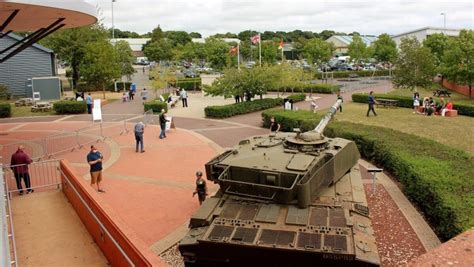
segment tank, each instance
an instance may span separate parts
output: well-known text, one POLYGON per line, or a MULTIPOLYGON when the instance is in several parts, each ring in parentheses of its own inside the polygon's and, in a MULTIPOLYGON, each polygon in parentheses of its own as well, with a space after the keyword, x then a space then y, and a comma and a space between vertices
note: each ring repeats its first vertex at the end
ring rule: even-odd
POLYGON ((205 166, 207 179, 219 185, 219 189, 215 196, 208 198, 190 219, 189 230, 184 238, 179 242, 178 247, 186 266, 379 266, 380 262, 371 221, 358 164, 360 155, 354 142, 340 138, 328 138, 323 135, 324 129, 335 114, 342 101, 338 100, 330 109, 314 130, 302 133, 297 129, 292 133, 280 133, 254 137, 240 141, 238 146, 212 159, 205 166))

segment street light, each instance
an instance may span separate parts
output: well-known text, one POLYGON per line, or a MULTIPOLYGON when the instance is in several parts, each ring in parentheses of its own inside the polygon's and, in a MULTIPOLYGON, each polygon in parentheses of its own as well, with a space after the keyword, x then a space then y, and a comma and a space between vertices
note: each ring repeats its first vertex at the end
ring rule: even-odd
POLYGON ((443 11, 440 15, 444 16, 444 29, 446 29, 446 13, 444 12, 443 11))
POLYGON ((112 40, 116 39, 115 38, 114 31, 114 4, 116 1, 117 0, 112 0, 111 4, 112 10, 112 40))

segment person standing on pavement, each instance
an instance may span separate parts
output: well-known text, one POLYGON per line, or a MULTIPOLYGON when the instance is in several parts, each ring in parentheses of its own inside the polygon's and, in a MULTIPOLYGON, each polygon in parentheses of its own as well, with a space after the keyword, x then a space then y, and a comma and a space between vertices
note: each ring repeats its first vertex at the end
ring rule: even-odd
POLYGON ((275 117, 272 116, 270 119, 270 133, 275 133, 276 135, 280 129, 281 125, 277 122, 276 123, 275 117))
POLYGON ((188 96, 187 93, 184 88, 182 88, 180 94, 181 99, 182 101, 183 107, 188 107, 187 100, 188 96))
POLYGON ((368 106, 367 117, 369 117, 369 113, 371 110, 376 117, 377 115, 374 109, 374 105, 376 102, 375 97, 373 95, 373 91, 370 91, 368 98, 368 106))
POLYGON ((159 117, 160 125, 160 129, 161 129, 159 138, 161 139, 166 138, 166 124, 168 120, 166 117, 166 110, 164 109, 162 109, 160 114, 159 117))
POLYGON ((202 173, 201 171, 197 171, 196 174, 196 188, 194 192, 193 193, 193 198, 194 196, 194 195, 198 194, 198 199, 201 206, 203 201, 204 202, 208 193, 206 181, 202 178, 202 173))
POLYGON ((92 102, 93 104, 92 98, 90 93, 88 93, 88 95, 86 97, 87 110, 88 114, 91 114, 92 112, 92 102))
POLYGON ((21 180, 23 178, 27 191, 26 194, 35 192, 31 188, 30 179, 28 165, 32 163, 31 159, 24 151, 24 146, 20 145, 15 153, 11 157, 11 168, 14 174, 18 190, 20 195, 23 195, 23 190, 21 180))
POLYGON ((89 153, 87 156, 87 161, 90 166, 91 184, 92 187, 94 187, 94 184, 97 184, 97 191, 101 193, 106 193, 104 192, 106 191, 101 188, 100 184, 102 180, 102 165, 103 157, 102 152, 101 154, 93 144, 89 153))
POLYGON ((337 94, 337 100, 341 100, 341 103, 339 107, 339 111, 342 112, 342 108, 343 98, 340 93, 339 91, 337 94))
POLYGON ((141 153, 145 152, 144 147, 143 139, 144 137, 144 127, 145 129, 143 122, 139 121, 135 126, 134 129, 136 144, 136 151, 138 154, 139 150, 139 144, 140 146, 140 151, 141 153))
POLYGON ((143 88, 142 92, 141 90, 141 96, 143 101, 146 102, 148 98, 148 92, 146 88, 143 88))

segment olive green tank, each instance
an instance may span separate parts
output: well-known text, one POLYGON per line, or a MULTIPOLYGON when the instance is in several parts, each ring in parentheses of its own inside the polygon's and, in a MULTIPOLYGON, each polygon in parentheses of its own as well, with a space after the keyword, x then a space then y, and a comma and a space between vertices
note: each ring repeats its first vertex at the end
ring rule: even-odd
POLYGON ((354 142, 339 138, 326 138, 323 134, 324 129, 336 112, 341 103, 339 99, 314 130, 303 133, 280 133, 267 136, 257 136, 241 141, 238 146, 216 157, 206 164, 207 179, 219 184, 220 189, 215 196, 207 199, 190 220, 189 231, 178 245, 186 266, 379 266, 380 262, 371 221, 358 164, 360 155, 354 142))

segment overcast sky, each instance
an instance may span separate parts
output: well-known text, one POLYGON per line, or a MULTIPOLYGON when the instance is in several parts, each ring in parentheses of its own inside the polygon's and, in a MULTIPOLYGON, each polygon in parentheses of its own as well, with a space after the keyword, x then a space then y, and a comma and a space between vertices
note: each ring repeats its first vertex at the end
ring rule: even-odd
MULTIPOLYGON (((435 0, 383 0, 379 1, 299 0, 245 0, 241 1, 235 0, 117 0, 114 4, 114 20, 116 28, 143 33, 149 32, 159 24, 163 30, 183 30, 189 32, 199 32, 205 37, 217 33, 231 32, 236 33, 249 29, 259 31, 291 31, 297 29, 318 32, 326 29, 349 33, 355 31, 365 34, 372 34, 377 35, 381 33, 395 34, 425 27, 443 27, 443 17, 442 13, 446 13, 447 28, 474 28, 474 0, 439 1, 435 0)), ((85 0, 101 9, 99 17, 106 26, 111 27, 111 0, 85 0)))

